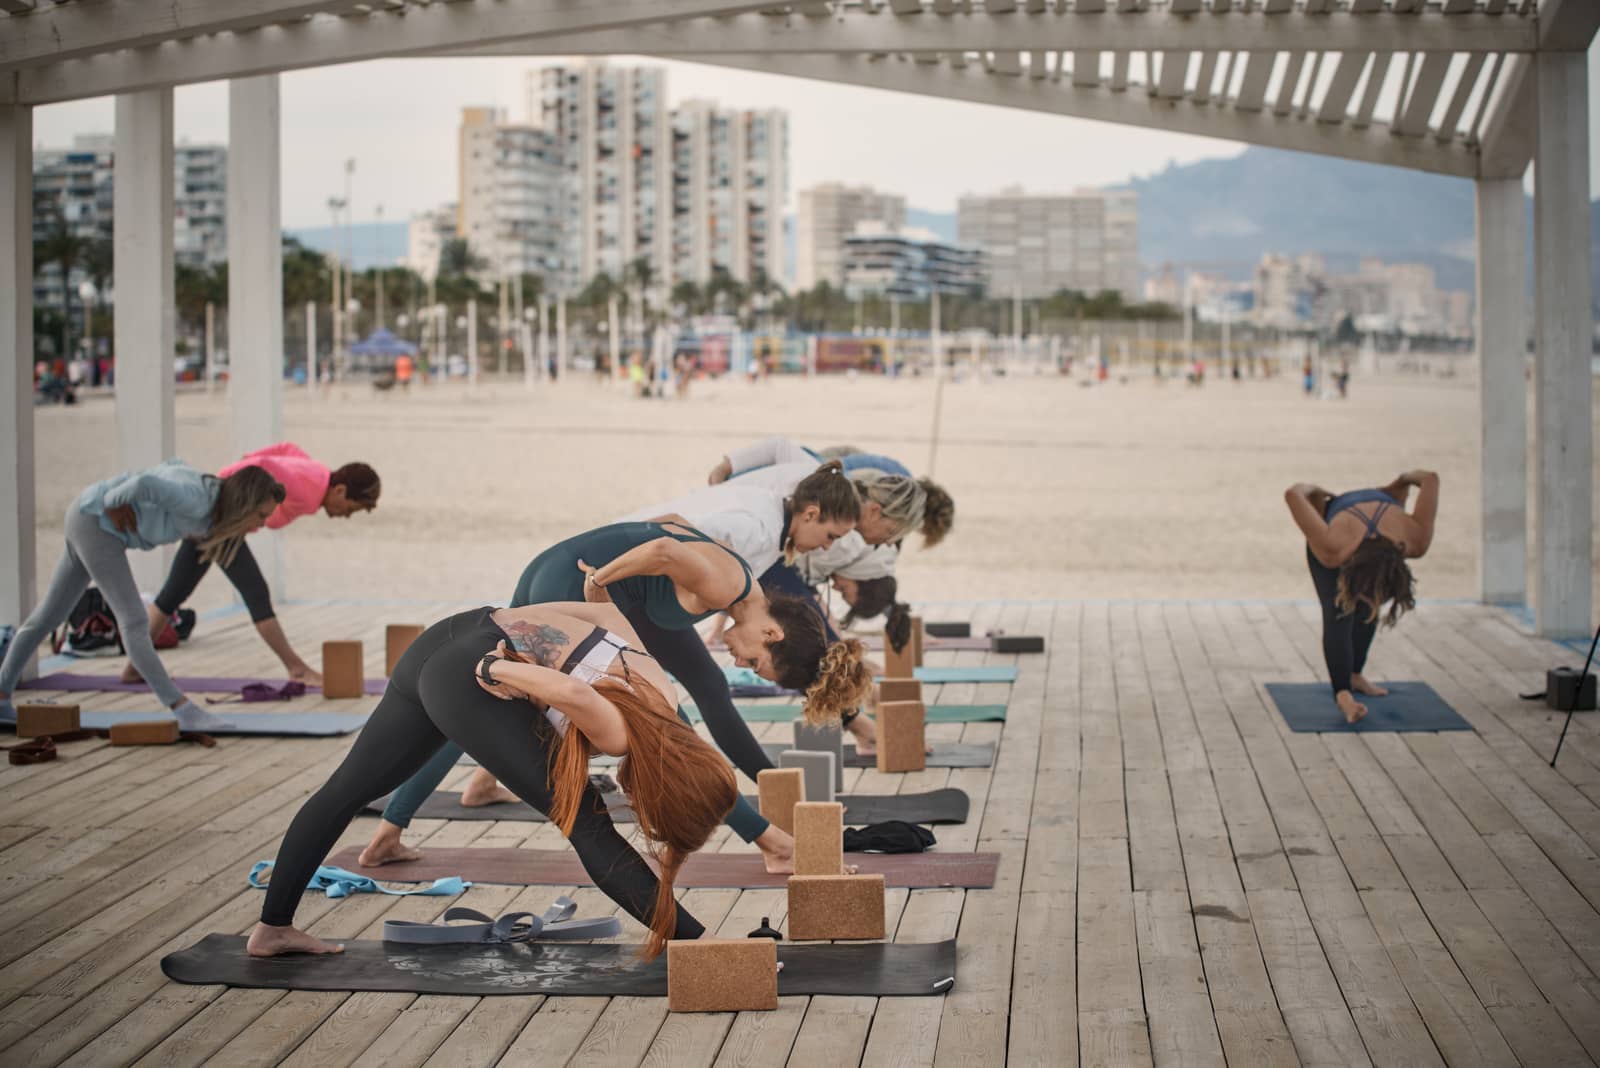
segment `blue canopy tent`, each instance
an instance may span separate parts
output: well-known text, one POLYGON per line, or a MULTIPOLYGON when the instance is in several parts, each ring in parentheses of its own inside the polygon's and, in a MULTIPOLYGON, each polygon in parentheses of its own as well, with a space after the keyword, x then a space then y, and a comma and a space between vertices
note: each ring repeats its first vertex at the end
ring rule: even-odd
POLYGON ((397 336, 387 329, 380 328, 364 339, 351 344, 349 351, 356 360, 357 365, 365 369, 392 368, 395 358, 402 355, 415 357, 418 351, 417 346, 397 336))

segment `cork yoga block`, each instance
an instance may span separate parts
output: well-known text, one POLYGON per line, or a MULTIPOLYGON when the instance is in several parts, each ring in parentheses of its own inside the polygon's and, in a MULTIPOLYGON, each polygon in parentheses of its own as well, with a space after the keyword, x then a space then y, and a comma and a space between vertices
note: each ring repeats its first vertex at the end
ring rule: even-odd
POLYGON ((895 650, 886 630, 883 639, 884 675, 890 678, 908 678, 912 676, 915 665, 914 654, 914 641, 910 641, 899 651, 895 650))
POLYGON ((879 682, 879 702, 922 701, 922 686, 921 681, 911 677, 887 677, 879 682))
POLYGON ((776 1010, 778 1002, 776 940, 764 937, 739 940, 672 940, 667 943, 668 1009, 674 1012, 729 1012, 753 1010, 776 1010))
POLYGON ((911 627, 911 636, 910 645, 912 652, 913 665, 918 668, 924 665, 924 644, 925 632, 922 617, 913 615, 910 619, 911 627))
POLYGON ((802 750, 784 750, 779 757, 779 766, 783 769, 795 768, 803 772, 805 796, 810 800, 829 802, 834 801, 836 793, 835 779, 839 772, 838 762, 834 752, 802 750))
POLYGON ((796 805, 806 800, 804 785, 804 772, 798 768, 762 769, 758 774, 759 808, 761 815, 772 823, 790 834, 794 833, 794 810, 796 805))
POLYGON ((413 641, 424 632, 425 626, 417 624, 389 624, 386 629, 386 662, 385 673, 387 677, 392 675, 399 660, 413 641))
POLYGON ((363 643, 359 641, 328 641, 323 643, 322 671, 323 675, 323 695, 328 698, 350 698, 364 696, 364 656, 363 643))
POLYGON ((794 873, 798 875, 835 875, 843 873, 843 804, 836 802, 803 802, 794 807, 795 866, 794 873))
POLYGON ((31 738, 71 732, 80 729, 80 706, 76 704, 32 702, 15 705, 17 716, 16 733, 19 738, 31 738))
POLYGON ((142 745, 157 745, 172 744, 178 742, 180 730, 178 722, 175 719, 113 724, 109 730, 110 742, 113 746, 142 745))
POLYGON ((880 702, 876 718, 877 740, 877 769, 881 772, 923 771, 926 766, 925 709, 921 701, 880 702))
POLYGON ((882 939, 885 935, 885 878, 881 873, 869 875, 794 875, 788 881, 788 935, 791 940, 848 939, 882 939))

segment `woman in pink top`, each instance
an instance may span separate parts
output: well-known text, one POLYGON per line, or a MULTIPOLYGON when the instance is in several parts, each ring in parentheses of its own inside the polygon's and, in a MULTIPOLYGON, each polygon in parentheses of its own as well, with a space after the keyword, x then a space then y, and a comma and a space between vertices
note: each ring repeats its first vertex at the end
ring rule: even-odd
MULTIPOLYGON (((354 461, 334 471, 310 457, 296 445, 286 442, 256 450, 218 473, 222 479, 246 466, 261 467, 286 489, 284 498, 264 524, 268 529, 279 529, 320 509, 333 518, 344 518, 376 507, 382 484, 372 466, 354 461)), ((319 686, 323 678, 294 651, 275 616, 268 587, 247 544, 241 544, 232 562, 222 568, 245 603, 259 634, 282 662, 292 679, 319 686)), ((193 592, 210 565, 201 561, 194 541, 182 540, 165 583, 148 611, 152 637, 158 637, 168 627, 173 614, 193 592)), ((121 674, 125 682, 141 681, 131 663, 121 674)))

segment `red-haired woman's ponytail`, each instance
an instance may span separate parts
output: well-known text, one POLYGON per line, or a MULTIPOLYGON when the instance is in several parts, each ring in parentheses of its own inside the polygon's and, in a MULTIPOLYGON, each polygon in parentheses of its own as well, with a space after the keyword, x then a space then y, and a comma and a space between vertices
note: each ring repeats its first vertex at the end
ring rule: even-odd
POLYGON ((688 855, 669 845, 662 845, 652 853, 658 865, 658 890, 652 909, 648 937, 640 955, 645 959, 653 959, 665 949, 666 943, 674 934, 676 923, 676 904, 674 890, 675 879, 688 855))

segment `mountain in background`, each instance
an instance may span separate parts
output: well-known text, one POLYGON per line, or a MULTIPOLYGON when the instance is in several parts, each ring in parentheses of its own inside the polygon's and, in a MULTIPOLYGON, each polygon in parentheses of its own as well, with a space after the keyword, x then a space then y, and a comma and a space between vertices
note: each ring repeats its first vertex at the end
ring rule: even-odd
POLYGON ((408 255, 409 247, 409 225, 407 221, 355 223, 349 229, 348 245, 343 227, 337 231, 330 227, 315 227, 284 230, 286 235, 297 240, 306 247, 319 252, 327 253, 337 240, 338 250, 342 257, 348 247, 350 254, 350 260, 355 270, 362 271, 379 266, 394 266, 408 255))

